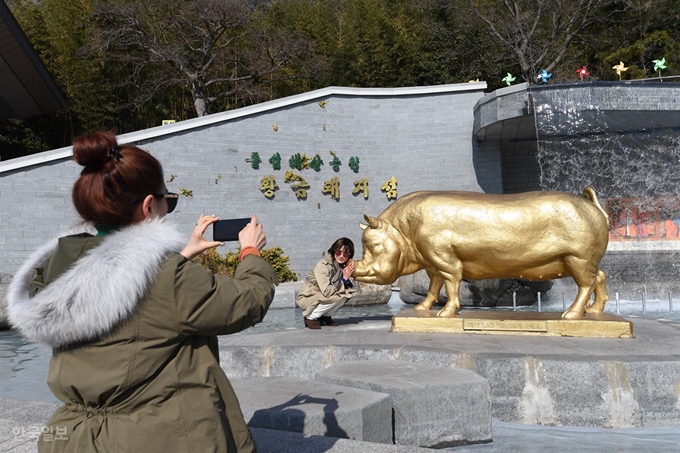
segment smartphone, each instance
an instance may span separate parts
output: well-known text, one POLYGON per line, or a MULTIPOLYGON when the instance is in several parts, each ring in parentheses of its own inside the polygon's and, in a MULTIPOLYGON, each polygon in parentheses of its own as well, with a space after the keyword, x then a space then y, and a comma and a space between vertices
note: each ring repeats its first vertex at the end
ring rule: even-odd
POLYGON ((239 232, 251 221, 251 218, 238 218, 236 219, 231 219, 219 220, 213 224, 213 241, 225 242, 232 241, 237 241, 239 232))

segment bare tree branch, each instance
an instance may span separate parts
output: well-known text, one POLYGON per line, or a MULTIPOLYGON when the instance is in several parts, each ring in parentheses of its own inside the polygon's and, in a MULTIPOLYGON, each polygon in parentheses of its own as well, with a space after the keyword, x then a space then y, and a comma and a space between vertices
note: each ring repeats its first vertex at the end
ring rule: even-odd
POLYGON ((211 103, 228 96, 237 96, 241 93, 250 98, 265 89, 256 86, 264 76, 274 78, 290 60, 300 55, 308 44, 288 30, 278 30, 275 35, 267 36, 266 28, 257 23, 263 16, 270 3, 265 0, 131 0, 124 2, 113 0, 102 0, 97 15, 102 29, 93 48, 97 52, 105 50, 110 59, 128 68, 129 74, 123 82, 136 86, 138 94, 134 103, 148 102, 158 91, 173 86, 180 86, 190 91, 197 116, 207 115, 211 103))
POLYGON ((453 0, 453 7, 473 16, 487 29, 494 40, 513 54, 525 80, 531 83, 535 83, 539 72, 543 69, 550 71, 557 66, 564 57, 573 41, 588 27, 597 21, 601 21, 605 17, 596 15, 603 6, 616 3, 614 0, 504 0, 500 2, 492 0, 467 0, 467 7, 457 6, 457 1, 453 0))

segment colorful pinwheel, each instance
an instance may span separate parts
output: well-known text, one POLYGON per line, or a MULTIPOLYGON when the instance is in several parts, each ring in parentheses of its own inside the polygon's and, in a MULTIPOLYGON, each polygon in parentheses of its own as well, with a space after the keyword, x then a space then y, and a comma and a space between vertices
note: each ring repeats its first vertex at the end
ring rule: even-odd
POLYGON ((506 83, 509 87, 510 86, 512 82, 516 80, 516 77, 513 77, 510 72, 506 74, 508 75, 501 80, 506 83))
POLYGON ((547 83, 548 79, 552 76, 552 74, 547 72, 547 70, 543 69, 539 75, 538 74, 537 79, 540 79, 543 83, 547 83))
POLYGON ((626 68, 624 64, 621 60, 619 64, 612 67, 612 69, 615 69, 621 81, 621 73, 627 70, 628 68, 627 66, 626 68))
POLYGON ((654 70, 659 72, 659 77, 661 77, 661 69, 666 69, 667 67, 665 63, 665 57, 660 60, 653 60, 653 63, 655 63, 654 70))
POLYGON ((588 71, 586 66, 584 64, 584 66, 576 71, 579 75, 581 81, 583 81, 583 78, 590 75, 590 72, 588 71))

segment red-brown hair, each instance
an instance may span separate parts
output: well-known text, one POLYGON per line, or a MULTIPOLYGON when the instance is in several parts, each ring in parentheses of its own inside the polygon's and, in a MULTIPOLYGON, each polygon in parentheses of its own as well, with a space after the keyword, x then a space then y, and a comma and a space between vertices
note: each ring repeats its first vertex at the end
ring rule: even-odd
POLYGON ((73 146, 73 156, 75 161, 84 168, 73 188, 72 198, 75 208, 82 218, 93 223, 97 226, 126 226, 134 223, 138 220, 136 210, 147 195, 160 193, 164 186, 162 165, 147 152, 131 145, 118 145, 115 135, 109 132, 95 132, 75 138, 73 146))

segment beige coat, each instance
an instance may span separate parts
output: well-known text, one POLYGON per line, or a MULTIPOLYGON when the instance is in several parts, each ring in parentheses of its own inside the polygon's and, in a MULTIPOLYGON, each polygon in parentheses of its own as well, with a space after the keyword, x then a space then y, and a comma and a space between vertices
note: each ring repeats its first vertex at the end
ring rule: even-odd
POLYGON ((277 274, 268 263, 255 256, 246 256, 238 268, 234 279, 214 276, 201 265, 188 260, 177 253, 185 242, 176 229, 162 221, 153 221, 127 228, 104 237, 85 235, 64 237, 40 250, 18 273, 10 289, 9 308, 11 322, 30 340, 51 345, 54 353, 49 367, 48 386, 64 405, 56 411, 49 423, 53 434, 64 433, 61 440, 40 437, 39 452, 251 452, 256 450, 233 390, 219 363, 217 336, 237 332, 262 321, 274 295, 277 274))
POLYGON ((342 300, 346 301, 353 296, 356 291, 356 282, 350 278, 350 285, 344 285, 340 282, 336 287, 331 280, 336 271, 333 265, 334 261, 332 257, 326 257, 317 263, 308 275, 296 298, 296 302, 299 307, 303 309, 303 316, 309 316, 319 304, 331 304, 342 300))

